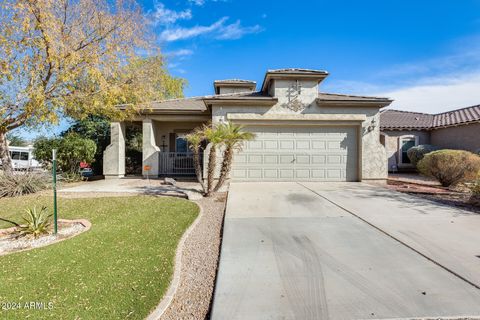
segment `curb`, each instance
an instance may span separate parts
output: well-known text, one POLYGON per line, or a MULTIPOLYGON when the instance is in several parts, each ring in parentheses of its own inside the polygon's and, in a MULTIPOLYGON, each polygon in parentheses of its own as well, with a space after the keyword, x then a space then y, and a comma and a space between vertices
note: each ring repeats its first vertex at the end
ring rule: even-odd
POLYGON ((180 283, 182 267, 182 257, 183 249, 185 245, 185 241, 198 224, 200 220, 203 216, 203 209, 197 202, 193 202, 199 207, 199 214, 196 219, 185 232, 181 238, 178 245, 175 256, 174 267, 174 274, 172 279, 167 290, 159 304, 155 308, 145 319, 148 320, 157 320, 161 318, 161 317, 168 308, 173 300, 180 283))

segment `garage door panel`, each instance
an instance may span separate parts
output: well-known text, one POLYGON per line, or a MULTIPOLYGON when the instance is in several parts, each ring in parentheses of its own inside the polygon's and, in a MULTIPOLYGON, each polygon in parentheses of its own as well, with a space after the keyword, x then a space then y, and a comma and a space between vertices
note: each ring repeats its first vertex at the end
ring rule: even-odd
POLYGON ((306 179, 310 178, 310 170, 308 169, 299 169, 295 170, 295 177, 299 179, 306 179))
POLYGON ((313 141, 312 142, 312 149, 315 150, 325 150, 326 148, 326 143, 325 141, 321 141, 315 140, 313 141))
POLYGON ((264 169, 264 178, 267 179, 277 179, 279 178, 278 174, 278 170, 274 169, 264 169))
POLYGON ((358 180, 357 158, 356 127, 247 127, 246 129, 256 134, 256 139, 245 144, 243 151, 235 156, 232 177, 237 180, 276 180, 291 181, 295 180, 314 181, 354 181, 358 180))
POLYGON ((309 140, 297 140, 296 143, 296 149, 299 150, 309 150, 311 149, 310 142, 309 140))
POLYGON ((295 141, 293 140, 280 140, 280 150, 292 150, 294 149, 294 145, 295 141))
POLYGON ((269 151, 272 150, 277 150, 278 148, 278 141, 274 140, 265 140, 264 142, 264 146, 265 150, 269 151))
POLYGON ((279 169, 279 178, 284 179, 290 179, 294 177, 294 170, 292 169, 279 169))

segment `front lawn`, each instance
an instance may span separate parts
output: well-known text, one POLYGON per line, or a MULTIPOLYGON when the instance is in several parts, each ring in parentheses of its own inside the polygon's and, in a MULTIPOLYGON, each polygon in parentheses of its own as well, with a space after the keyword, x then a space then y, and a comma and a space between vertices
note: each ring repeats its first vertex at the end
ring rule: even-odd
MULTIPOLYGON (((14 319, 143 319, 160 301, 168 286, 173 273, 174 256, 179 239, 198 214, 199 210, 196 204, 180 199, 145 196, 102 198, 59 199, 59 218, 86 218, 93 224, 90 230, 71 239, 45 247, 0 257, 0 307, 12 307, 6 303, 19 303, 22 308, 15 310, 1 310, 1 318, 14 319), (51 303, 54 307, 49 310, 33 310, 25 309, 25 304, 31 302, 51 303)), ((25 197, 0 199, 0 218, 7 218, 19 222, 24 209, 28 207, 47 205, 51 211, 51 197, 27 196, 25 197)), ((0 228, 11 226, 0 220, 0 228)))

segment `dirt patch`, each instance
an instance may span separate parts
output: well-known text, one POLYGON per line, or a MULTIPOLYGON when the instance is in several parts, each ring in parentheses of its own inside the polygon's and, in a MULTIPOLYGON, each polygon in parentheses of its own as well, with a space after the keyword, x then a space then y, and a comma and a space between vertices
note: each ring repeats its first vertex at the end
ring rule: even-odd
POLYGON ((175 292, 172 300, 160 319, 164 320, 171 319, 205 319, 209 311, 213 293, 218 263, 221 240, 221 234, 226 201, 226 193, 220 193, 210 198, 205 198, 195 202, 202 208, 202 215, 196 226, 190 233, 186 239, 182 250, 180 282, 175 292))
POLYGON ((71 238, 84 232, 90 229, 91 225, 89 221, 82 219, 74 220, 58 219, 58 231, 57 235, 53 235, 51 232, 36 239, 25 237, 18 237, 17 231, 17 227, 13 227, 0 230, 0 256, 16 252, 24 251, 45 246, 71 238))
POLYGON ((471 194, 462 185, 453 190, 439 186, 425 185, 417 183, 411 183, 395 180, 388 180, 387 184, 387 188, 404 193, 406 193, 443 204, 477 213, 480 213, 480 203, 473 203, 471 200, 471 194))

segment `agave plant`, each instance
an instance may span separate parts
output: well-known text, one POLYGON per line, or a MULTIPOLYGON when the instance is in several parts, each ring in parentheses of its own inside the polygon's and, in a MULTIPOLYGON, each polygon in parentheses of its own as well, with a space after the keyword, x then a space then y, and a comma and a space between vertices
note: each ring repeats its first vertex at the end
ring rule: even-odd
POLYGON ((36 239, 43 234, 47 234, 50 223, 49 219, 53 214, 48 215, 46 206, 41 209, 42 210, 37 211, 36 207, 25 210, 28 214, 22 218, 27 223, 20 226, 18 229, 19 236, 30 236, 36 239))

